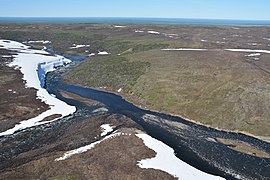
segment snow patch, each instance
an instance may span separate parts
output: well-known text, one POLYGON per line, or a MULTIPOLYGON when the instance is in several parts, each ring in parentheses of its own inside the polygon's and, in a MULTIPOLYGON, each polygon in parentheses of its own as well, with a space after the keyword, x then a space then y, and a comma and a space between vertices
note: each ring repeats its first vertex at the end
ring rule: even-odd
POLYGON ((113 131, 113 128, 109 125, 111 124, 104 124, 100 126, 102 130, 101 136, 104 136, 113 131))
POLYGON ((265 53, 270 54, 270 50, 261 50, 247 49, 224 49, 227 51, 236 52, 240 52, 255 53, 265 53))
POLYGON ((174 151, 173 149, 162 142, 153 138, 150 136, 146 134, 136 134, 136 136, 143 140, 144 144, 148 147, 156 152, 156 156, 153 158, 151 158, 139 161, 138 163, 138 167, 147 169, 149 168, 161 170, 166 172, 182 180, 198 179, 202 180, 223 179, 225 178, 223 178, 205 173, 197 169, 182 161, 175 156, 174 151))
POLYGON ((254 43, 248 43, 248 45, 255 46, 260 45, 262 44, 254 43))
POLYGON ((111 54, 105 51, 100 51, 99 50, 98 55, 108 55, 111 54))
POLYGON ((270 41, 270 38, 264 38, 262 39, 270 41))
POLYGON ((161 50, 166 51, 206 51, 209 49, 199 49, 185 48, 169 48, 165 49, 161 49, 161 50))
POLYGON ((160 32, 154 31, 146 31, 150 34, 160 34, 160 32))
POLYGON ((12 55, 1 55, 2 58, 12 58, 14 56, 12 55))
POLYGON ((136 33, 143 33, 145 31, 139 30, 135 30, 136 33))
POLYGON ((16 49, 26 49, 31 47, 29 46, 27 46, 21 43, 13 41, 7 40, 0 40, 0 46, 1 44, 0 48, 3 49, 3 48, 6 49, 11 49, 9 50, 16 49), (2 46, 4 47, 1 47, 2 46))
POLYGON ((73 47, 70 47, 70 49, 76 49, 84 47, 90 47, 90 45, 79 45, 73 44, 73 47))
POLYGON ((217 142, 214 138, 208 137, 206 139, 207 141, 217 143, 217 142))
POLYGON ((63 156, 56 159, 54 160, 57 161, 61 161, 66 159, 69 158, 74 155, 79 154, 86 152, 91 149, 95 147, 96 145, 101 143, 102 141, 112 138, 116 136, 120 136, 122 134, 120 133, 115 133, 113 134, 112 134, 108 136, 107 136, 101 140, 79 148, 66 152, 63 156))
POLYGON ((126 26, 115 25, 114 27, 117 28, 125 28, 126 26))
POLYGON ((49 53, 42 50, 37 50, 29 49, 29 47, 22 44, 14 41, 0 40, 1 48, 7 49, 13 51, 17 53, 17 55, 13 55, 15 59, 9 65, 10 67, 19 68, 23 75, 23 78, 26 82, 26 87, 33 88, 37 89, 37 98, 42 100, 45 103, 49 105, 50 109, 42 113, 36 117, 26 120, 22 121, 14 127, 5 131, 0 133, 0 136, 12 134, 17 131, 30 127, 54 121, 62 117, 67 116, 75 112, 76 108, 67 104, 64 102, 50 95, 42 86, 44 83, 46 73, 55 70, 56 66, 61 66, 71 62, 72 61, 61 56, 44 56, 49 53), (53 120, 44 122, 40 122, 45 118, 55 114, 61 114, 62 116, 53 120))
POLYGON ((177 34, 166 34, 165 32, 165 35, 172 36, 180 36, 177 34))
POLYGON ((174 38, 178 38, 179 35, 177 34, 173 34, 161 33, 167 37, 172 38, 176 39, 174 38))
POLYGON ((122 90, 122 88, 119 88, 117 91, 119 94, 122 90))
POLYGON ((29 43, 27 44, 34 43, 38 43, 47 44, 51 43, 51 41, 45 40, 39 40, 35 41, 26 41, 22 43, 29 43))
POLYGON ((92 111, 93 113, 102 112, 107 112, 109 110, 107 108, 101 107, 103 108, 99 108, 92 111))
POLYGON ((92 53, 88 55, 89 57, 97 55, 94 53, 92 53))
POLYGON ((251 57, 260 56, 262 54, 258 53, 254 53, 252 54, 246 55, 247 57, 251 57))
POLYGON ((216 41, 217 44, 225 44, 227 42, 221 41, 216 41))
POLYGON ((56 67, 62 66, 67 64, 71 62, 70 60, 63 58, 65 57, 58 56, 58 58, 49 60, 47 60, 44 62, 40 62, 38 65, 38 77, 42 88, 43 87, 45 86, 45 82, 46 74, 49 72, 54 71, 56 67))

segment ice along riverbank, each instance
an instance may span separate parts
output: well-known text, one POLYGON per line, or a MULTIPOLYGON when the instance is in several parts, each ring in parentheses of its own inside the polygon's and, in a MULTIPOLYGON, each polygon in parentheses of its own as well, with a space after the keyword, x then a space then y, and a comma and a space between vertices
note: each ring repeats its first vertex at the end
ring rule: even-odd
POLYGON ((71 62, 70 60, 58 55, 52 55, 47 52, 43 50, 39 50, 31 49, 30 47, 18 42, 7 40, 0 40, 0 48, 13 52, 13 61, 7 65, 16 69, 20 70, 23 75, 23 80, 25 80, 27 88, 33 88, 37 89, 37 98, 49 105, 49 109, 36 117, 22 121, 14 127, 5 131, 0 133, 0 136, 12 134, 17 131, 30 127, 56 120, 62 117, 67 116, 75 112, 76 108, 58 99, 53 95, 48 93, 46 89, 44 89, 45 79, 47 73, 55 70, 59 66, 67 64, 71 62), (54 115, 61 116, 48 121, 42 121, 47 117, 53 116, 54 115))

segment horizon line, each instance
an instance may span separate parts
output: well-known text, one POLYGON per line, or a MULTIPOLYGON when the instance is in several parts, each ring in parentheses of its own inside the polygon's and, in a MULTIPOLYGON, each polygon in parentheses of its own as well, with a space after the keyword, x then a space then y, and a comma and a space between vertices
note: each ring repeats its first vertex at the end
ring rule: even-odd
POLYGON ((241 19, 223 18, 193 18, 173 17, 115 17, 95 16, 68 16, 63 17, 59 16, 0 16, 0 18, 114 18, 131 19, 178 19, 195 20, 220 20, 237 21, 270 21, 270 19, 241 19))

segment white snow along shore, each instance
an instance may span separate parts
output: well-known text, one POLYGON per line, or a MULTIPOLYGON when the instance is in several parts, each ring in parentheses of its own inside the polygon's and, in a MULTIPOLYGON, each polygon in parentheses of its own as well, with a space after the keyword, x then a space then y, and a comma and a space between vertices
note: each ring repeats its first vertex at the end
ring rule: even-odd
POLYGON ((73 44, 73 47, 70 47, 70 49, 76 49, 84 47, 90 47, 90 45, 85 45, 81 44, 77 45, 78 44, 73 44))
POLYGON ((67 152, 62 156, 58 158, 55 159, 55 161, 62 161, 67 159, 68 158, 69 158, 74 155, 83 153, 88 151, 89 150, 90 150, 95 147, 95 146, 108 139, 110 139, 114 137, 119 136, 122 134, 118 132, 119 133, 114 133, 110 135, 105 137, 101 140, 97 141, 85 146, 72 150, 71 150, 67 152))
POLYGON ((182 180, 191 180, 195 179, 204 180, 218 180, 225 179, 221 177, 208 174, 197 169, 182 161, 175 156, 174 151, 173 149, 162 142, 151 137, 151 136, 141 133, 143 134, 136 134, 136 136, 143 140, 144 144, 148 147, 156 152, 156 156, 153 158, 145 159, 138 162, 139 167, 147 169, 149 168, 161 170, 166 172, 182 180))
POLYGON ((113 128, 109 125, 111 124, 104 124, 100 126, 102 130, 101 136, 104 136, 113 131, 113 128))
POLYGON ((111 54, 105 51, 100 51, 99 50, 98 55, 108 55, 111 54))
POLYGON ((26 82, 26 87, 31 88, 37 89, 37 98, 49 105, 50 109, 31 119, 26 120, 22 121, 14 127, 5 131, 0 133, 0 136, 12 134, 17 131, 30 127, 46 123, 60 119, 60 118, 71 114, 75 112, 76 108, 67 104, 64 102, 58 99, 53 95, 51 95, 42 87, 44 83, 44 78, 46 74, 51 71, 54 71, 57 66, 61 66, 67 64, 72 61, 59 55, 53 56, 43 50, 38 50, 30 49, 30 47, 18 42, 7 40, 0 40, 0 48, 9 50, 14 52, 18 55, 13 55, 14 59, 9 65, 10 67, 19 68, 23 75, 23 78, 26 82), (55 114, 61 114, 61 117, 54 119, 50 121, 40 122, 45 118, 55 114))
POLYGON ((156 31, 150 30, 146 32, 150 33, 148 34, 157 34, 157 35, 161 33, 156 31))
POLYGON ((236 52, 240 52, 255 53, 265 53, 270 54, 270 50, 262 50, 248 49, 224 49, 227 51, 236 52))
POLYGON ((160 49, 163 51, 206 51, 209 49, 199 49, 185 48, 168 48, 166 49, 160 49))
POLYGON ((31 44, 32 43, 38 43, 47 44, 51 43, 51 41, 45 40, 39 40, 35 41, 31 40, 32 41, 26 41, 22 43, 27 43, 31 44))

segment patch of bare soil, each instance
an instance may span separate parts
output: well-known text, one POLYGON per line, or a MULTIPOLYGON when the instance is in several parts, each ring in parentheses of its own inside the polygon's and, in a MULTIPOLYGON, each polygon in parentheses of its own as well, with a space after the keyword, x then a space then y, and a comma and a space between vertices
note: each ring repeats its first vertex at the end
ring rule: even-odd
POLYGON ((96 101, 81 97, 81 96, 71 93, 70 93, 66 91, 61 90, 60 93, 63 97, 70 99, 73 99, 81 102, 87 104, 85 105, 91 106, 97 104, 97 103, 96 101))
POLYGON ((12 57, 6 57, 12 54, 8 51, 0 48, 0 108, 0 133, 12 127, 16 124, 23 120, 29 119, 34 117, 47 110, 48 110, 49 106, 37 99, 36 98, 36 90, 32 88, 25 88, 25 83, 22 79, 23 76, 19 70, 14 70, 14 68, 8 67, 7 64, 12 61, 12 57))
POLYGON ((270 154, 255 147, 251 145, 244 142, 230 139, 218 138, 217 137, 217 141, 227 146, 227 147, 239 152, 247 154, 258 157, 263 158, 270 158, 270 154))
POLYGON ((54 114, 52 115, 51 115, 47 117, 46 117, 41 121, 39 122, 45 121, 43 122, 48 121, 49 121, 53 120, 57 118, 59 118, 63 115, 59 114, 54 114))
POLYGON ((151 169, 141 169, 137 164, 137 162, 143 159, 150 158, 155 156, 155 152, 145 146, 142 140, 134 135, 139 131, 141 131, 141 127, 126 117, 118 115, 114 115, 108 116, 104 115, 99 117, 85 119, 74 124, 64 130, 64 132, 54 130, 51 132, 58 136, 57 140, 48 145, 34 150, 19 154, 19 155, 10 159, 9 163, 13 164, 13 168, 4 169, 0 174, 0 179, 84 179, 155 179, 175 179, 174 177, 162 171, 151 169), (109 124, 114 127, 114 131, 122 132, 126 134, 118 136, 106 140, 97 145, 92 149, 86 152, 72 156, 66 160, 60 161, 55 161, 55 159, 63 156, 65 152, 90 144, 102 138, 100 136, 101 130, 100 125, 109 124))

